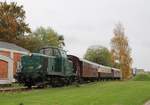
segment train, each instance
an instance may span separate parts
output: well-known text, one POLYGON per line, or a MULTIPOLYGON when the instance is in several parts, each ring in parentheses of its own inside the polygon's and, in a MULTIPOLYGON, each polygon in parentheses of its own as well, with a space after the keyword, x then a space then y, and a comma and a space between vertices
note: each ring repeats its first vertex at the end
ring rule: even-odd
POLYGON ((43 47, 36 53, 31 53, 27 55, 22 56, 21 59, 20 65, 18 67, 17 74, 16 72, 15 78, 19 84, 20 83, 23 84, 29 88, 31 88, 33 86, 41 86, 43 87, 48 85, 54 87, 62 86, 71 84, 75 82, 78 83, 90 82, 94 81, 105 80, 117 80, 121 79, 121 73, 120 69, 110 67, 101 65, 98 64, 78 57, 73 55, 67 55, 67 52, 64 50, 60 48, 54 47, 43 47))

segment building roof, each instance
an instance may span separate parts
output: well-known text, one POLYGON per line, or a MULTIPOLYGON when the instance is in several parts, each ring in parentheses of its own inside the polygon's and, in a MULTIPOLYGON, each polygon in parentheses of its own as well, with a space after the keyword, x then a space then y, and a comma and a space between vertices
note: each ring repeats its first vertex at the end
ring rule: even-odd
POLYGON ((8 49, 13 50, 24 52, 29 52, 29 51, 23 48, 16 45, 12 43, 4 42, 0 41, 0 48, 8 49))

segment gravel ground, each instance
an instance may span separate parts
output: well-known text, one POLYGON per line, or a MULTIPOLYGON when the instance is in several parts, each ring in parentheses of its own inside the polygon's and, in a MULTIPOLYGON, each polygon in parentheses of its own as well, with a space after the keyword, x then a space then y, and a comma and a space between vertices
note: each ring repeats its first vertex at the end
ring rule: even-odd
POLYGON ((148 101, 143 105, 150 105, 150 100, 148 101))

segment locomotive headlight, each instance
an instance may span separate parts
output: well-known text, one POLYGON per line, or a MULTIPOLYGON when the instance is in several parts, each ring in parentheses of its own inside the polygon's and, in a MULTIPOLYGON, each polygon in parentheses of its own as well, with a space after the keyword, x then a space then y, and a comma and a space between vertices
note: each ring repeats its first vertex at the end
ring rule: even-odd
POLYGON ((32 53, 29 53, 30 58, 32 55, 32 53))
POLYGON ((43 65, 38 65, 36 69, 40 69, 42 66, 43 65))

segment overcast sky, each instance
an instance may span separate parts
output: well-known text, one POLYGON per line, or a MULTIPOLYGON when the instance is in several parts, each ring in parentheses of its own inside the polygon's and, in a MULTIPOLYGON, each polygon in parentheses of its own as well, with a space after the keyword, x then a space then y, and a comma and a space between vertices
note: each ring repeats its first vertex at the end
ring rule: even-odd
POLYGON ((125 29, 125 33, 129 39, 129 43, 132 49, 132 55, 134 62, 132 67, 143 68, 150 71, 150 0, 0 0, 1 1, 9 1, 7 2, 13 1, 17 2, 22 5, 23 5, 26 12, 26 22, 30 24, 30 26, 33 30, 40 26, 44 26, 45 27, 49 26, 53 28, 57 33, 64 35, 65 39, 66 47, 70 54, 73 54, 81 57, 84 55, 87 48, 92 45, 101 45, 110 48, 110 40, 113 36, 113 29, 116 23, 120 22, 124 25, 125 29))

